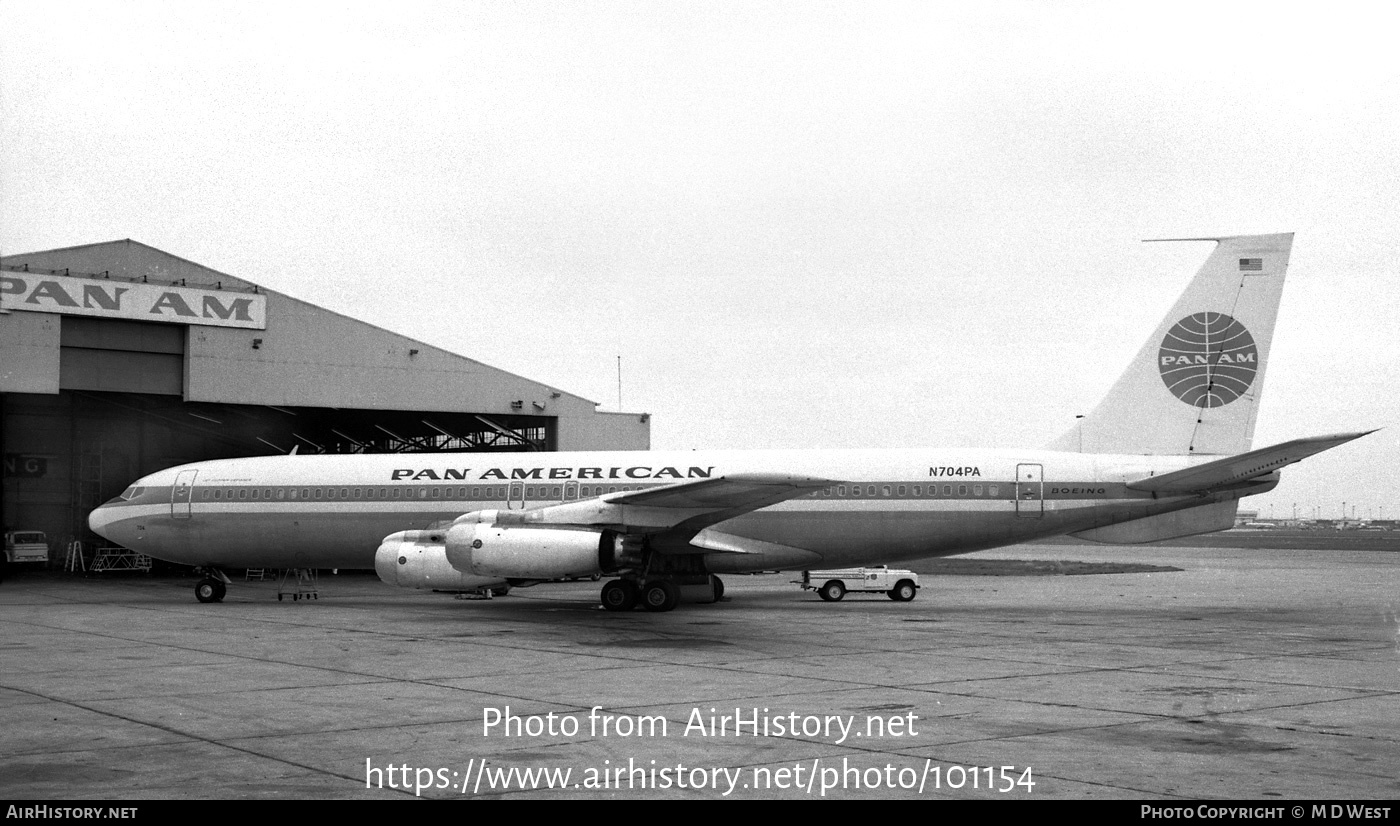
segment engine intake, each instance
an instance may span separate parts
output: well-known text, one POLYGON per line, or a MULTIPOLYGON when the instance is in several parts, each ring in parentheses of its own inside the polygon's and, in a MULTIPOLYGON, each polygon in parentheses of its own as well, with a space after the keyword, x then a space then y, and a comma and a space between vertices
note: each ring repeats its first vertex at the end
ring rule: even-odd
POLYGON ((445 532, 440 530, 413 530, 395 533, 385 538, 375 554, 375 570, 383 582, 400 587, 451 592, 470 592, 486 588, 506 585, 502 577, 479 576, 453 568, 446 557, 445 532))

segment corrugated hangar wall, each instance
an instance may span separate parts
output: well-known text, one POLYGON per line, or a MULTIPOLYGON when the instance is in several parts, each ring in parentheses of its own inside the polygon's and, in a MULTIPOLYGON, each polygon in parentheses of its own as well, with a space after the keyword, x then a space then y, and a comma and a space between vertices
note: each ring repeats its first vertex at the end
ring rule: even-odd
POLYGON ((558 450, 644 450, 649 448, 649 415, 599 412, 597 403, 261 287, 130 240, 21 254, 0 258, 0 445, 4 459, 0 520, 6 530, 45 530, 54 546, 67 538, 94 539, 85 526, 86 513, 141 475, 184 462, 282 452, 332 452, 558 450))

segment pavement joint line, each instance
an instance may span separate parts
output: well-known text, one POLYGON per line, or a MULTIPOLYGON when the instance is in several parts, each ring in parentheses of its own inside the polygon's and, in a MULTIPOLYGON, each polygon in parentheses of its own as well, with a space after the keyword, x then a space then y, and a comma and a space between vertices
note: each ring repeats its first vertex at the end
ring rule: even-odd
POLYGON ((1363 693, 1372 696, 1400 695, 1400 690, 1376 688, 1367 688, 1352 686, 1336 686, 1323 684, 1302 682, 1291 682, 1282 680, 1245 677, 1210 677, 1185 670, 1154 672, 1155 665, 1144 667, 1128 667, 1122 671, 1136 673, 1194 677, 1202 679, 1220 679, 1243 683, 1253 683, 1262 685, 1328 689, 1363 693))
POLYGON ((49 696, 38 692, 25 690, 25 693, 40 697, 54 703, 73 707, 91 713, 158 730, 180 738, 184 741, 191 740, 215 747, 227 749, 254 757, 280 763, 316 774, 334 778, 354 781, 357 779, 292 760, 235 746, 223 741, 180 730, 161 724, 91 707, 79 702, 49 696))
POLYGON ((1220 715, 1231 714, 1245 714, 1265 711, 1303 707, 1391 696, 1397 693, 1380 691, 1365 693, 1361 693, 1356 696, 1321 699, 1302 702, 1252 706, 1250 708, 1216 712, 1209 712, 1205 715, 1175 715, 1149 711, 1135 711, 1129 712, 1118 709, 1082 704, 1041 700, 1004 698, 991 695, 971 694, 947 691, 936 692, 973 699, 1026 703, 1051 707, 1125 714, 1136 714, 1155 719, 1174 720, 1211 719, 1220 715))
MULTIPOLYGON (((112 633, 105 633, 89 629, 73 629, 29 621, 16 623, 79 635, 85 635, 103 639, 113 639, 131 643, 155 646, 166 649, 195 652, 257 662, 317 669, 339 674, 349 674, 384 679, 383 675, 367 674, 347 669, 333 668, 325 665, 286 661, 268 657, 258 657, 222 649, 179 645, 112 633)), ((513 652, 519 649, 512 641, 496 641, 480 638, 471 638, 471 644, 504 649, 513 652)), ((612 659, 625 663, 637 663, 635 659, 591 650, 585 656, 607 659, 612 659)), ((383 632, 367 631, 383 636, 402 638, 401 632, 383 632)), ((326 626, 298 624, 300 627, 318 629, 326 626)), ((426 637, 424 641, 431 640, 442 642, 442 638, 426 637)), ((692 663, 667 663, 682 666, 693 666, 692 663)), ((683 639, 692 639, 694 634, 686 634, 683 639)), ((552 653, 579 653, 566 651, 553 651, 552 653)), ((506 676, 513 672, 501 672, 499 676, 506 676)), ((648 660, 648 665, 654 665, 656 660, 648 660)))

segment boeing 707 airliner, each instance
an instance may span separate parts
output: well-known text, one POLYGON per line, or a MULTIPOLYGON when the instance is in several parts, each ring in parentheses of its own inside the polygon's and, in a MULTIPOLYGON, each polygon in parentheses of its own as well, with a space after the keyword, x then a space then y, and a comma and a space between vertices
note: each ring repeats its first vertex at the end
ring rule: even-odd
POLYGON ((91 529, 113 542, 160 559, 196 566, 207 574, 195 588, 200 601, 217 602, 226 594, 224 568, 374 568, 385 582, 402 587, 455 591, 589 575, 607 575, 600 599, 608 610, 672 610, 679 601, 716 602, 723 591, 718 574, 764 570, 803 570, 951 555, 1065 534, 1099 542, 1140 543, 1231 528, 1239 498, 1275 488, 1282 467, 1366 434, 1359 432, 1302 438, 1257 450, 1250 447, 1292 239, 1291 234, 1209 238, 1217 245, 1187 289, 1100 404, 1064 436, 1043 449, 942 449, 532 453, 454 453, 276 456, 197 462, 148 475, 90 515, 91 529))

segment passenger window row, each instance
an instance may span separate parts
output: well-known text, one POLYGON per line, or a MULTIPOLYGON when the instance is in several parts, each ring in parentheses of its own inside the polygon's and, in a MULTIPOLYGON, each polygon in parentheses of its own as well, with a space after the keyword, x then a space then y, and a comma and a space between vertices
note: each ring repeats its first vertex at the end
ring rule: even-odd
POLYGON ((811 497, 855 498, 912 498, 949 497, 999 497, 1000 486, 996 484, 986 485, 982 484, 934 485, 853 484, 829 487, 810 494, 811 497))
MULTIPOLYGON (((327 500, 371 501, 385 501, 423 499, 502 500, 521 496, 520 486, 497 486, 449 487, 440 486, 327 488, 323 487, 289 488, 233 488, 205 487, 201 489, 200 498, 207 501, 235 500, 244 501, 327 500)), ((526 485, 522 491, 526 500, 548 500, 585 499, 609 493, 636 491, 655 486, 647 485, 585 485, 581 486, 543 485, 526 485)))

